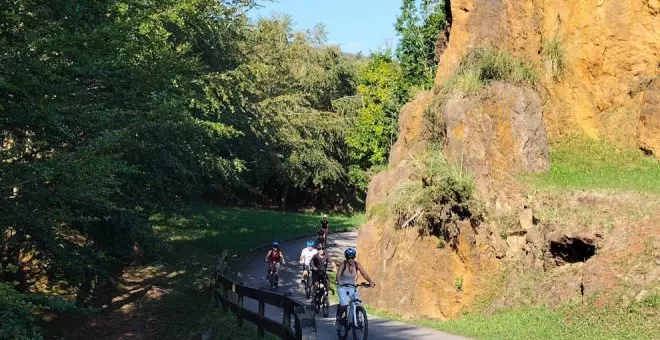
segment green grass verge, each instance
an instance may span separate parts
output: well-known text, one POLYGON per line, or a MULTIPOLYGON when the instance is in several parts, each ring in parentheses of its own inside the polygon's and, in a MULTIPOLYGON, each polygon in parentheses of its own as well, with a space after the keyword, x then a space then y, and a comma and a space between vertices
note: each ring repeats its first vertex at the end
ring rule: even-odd
POLYGON ((385 318, 411 323, 448 332, 454 334, 471 337, 478 339, 577 339, 581 338, 592 339, 656 339, 660 331, 660 295, 649 296, 640 302, 636 302, 627 307, 617 307, 597 308, 593 306, 573 305, 568 305, 555 310, 551 310, 545 307, 523 307, 501 311, 490 316, 476 315, 468 315, 455 320, 445 321, 421 320, 406 320, 395 314, 379 311, 372 308, 367 308, 368 313, 385 318))
MULTIPOLYGON (((309 235, 315 235, 321 219, 321 214, 307 214, 238 208, 220 207, 209 205, 190 206, 186 211, 176 213, 158 214, 153 216, 151 221, 157 234, 163 236, 177 251, 185 254, 187 250, 192 250, 196 253, 218 254, 222 248, 235 253, 244 253, 255 247, 269 244, 274 240, 282 240, 309 235)), ((364 214, 349 215, 329 214, 328 219, 330 224, 331 232, 337 232, 353 230, 364 223, 364 214)))
POLYGON ((660 161, 646 156, 641 151, 634 149, 618 149, 605 141, 594 140, 584 137, 575 137, 552 144, 551 155, 551 171, 545 174, 530 175, 524 176, 523 180, 539 188, 548 188, 578 190, 592 190, 596 189, 613 190, 631 190, 647 192, 660 192, 660 161))

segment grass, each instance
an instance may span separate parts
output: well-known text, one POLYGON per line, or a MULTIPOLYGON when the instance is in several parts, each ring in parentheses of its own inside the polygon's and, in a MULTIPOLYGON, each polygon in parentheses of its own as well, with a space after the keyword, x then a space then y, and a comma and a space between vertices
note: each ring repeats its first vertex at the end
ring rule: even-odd
POLYGON ((368 313, 389 319, 407 322, 456 334, 481 339, 576 339, 580 338, 597 339, 654 339, 660 332, 660 295, 654 294, 627 307, 620 307, 612 306, 605 308, 598 308, 588 305, 573 304, 554 310, 544 307, 523 307, 496 312, 493 316, 473 315, 467 315, 455 320, 446 321, 424 320, 406 320, 397 315, 368 308, 368 313))
MULTIPOLYGON (((157 235, 165 239, 170 249, 158 261, 145 266, 129 268, 124 275, 124 281, 111 308, 112 312, 89 321, 85 327, 76 327, 76 334, 67 337, 74 339, 85 339, 114 334, 118 336, 129 334, 139 337, 165 339, 179 338, 183 339, 198 338, 202 332, 214 329, 215 339, 245 339, 256 338, 256 329, 246 322, 244 328, 238 328, 232 315, 222 315, 213 306, 211 272, 222 249, 228 249, 232 255, 246 255, 252 249, 268 244, 274 240, 284 240, 301 236, 315 235, 316 228, 320 221, 320 215, 222 207, 203 204, 193 205, 182 211, 153 215, 151 222, 157 235), (146 291, 161 292, 159 297, 152 299, 146 291)), ((356 229, 363 221, 363 215, 329 215, 331 232, 356 229)), ((229 262, 239 262, 240 258, 229 262)))
POLYGON ((641 151, 634 149, 618 149, 604 140, 593 140, 586 137, 572 137, 552 145, 551 156, 551 169, 549 173, 524 176, 524 180, 533 185, 540 188, 551 188, 577 190, 591 190, 595 189, 616 190, 633 190, 645 192, 660 192, 660 162, 644 155, 641 151))
POLYGON ((567 66, 565 53, 565 49, 562 42, 556 37, 555 37, 543 43, 542 48, 542 54, 546 69, 556 82, 562 79, 566 70, 567 66))
POLYGON ((488 47, 481 47, 468 52, 462 59, 456 72, 444 85, 445 91, 451 93, 473 94, 480 91, 489 83, 493 81, 502 81, 517 84, 536 84, 538 80, 538 76, 532 65, 521 59, 515 57, 508 53, 488 47))
MULTIPOLYGON (((275 240, 284 240, 297 237, 315 235, 321 219, 321 215, 238 208, 219 207, 211 205, 195 205, 185 211, 177 213, 159 214, 152 217, 151 221, 157 234, 163 236, 179 252, 186 252, 185 248, 203 253, 218 254, 220 249, 227 249, 232 253, 244 253, 253 248, 269 244, 275 240)), ((364 222, 364 214, 346 215, 336 215, 330 214, 328 218, 330 226, 332 232, 348 231, 356 228, 364 222)))

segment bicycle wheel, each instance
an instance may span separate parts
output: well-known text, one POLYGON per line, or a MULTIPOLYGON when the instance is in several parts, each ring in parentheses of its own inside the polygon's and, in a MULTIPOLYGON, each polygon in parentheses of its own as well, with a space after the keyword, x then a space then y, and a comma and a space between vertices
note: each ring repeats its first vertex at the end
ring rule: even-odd
POLYGON ((353 338, 356 340, 366 340, 368 333, 368 325, 367 314, 365 310, 362 306, 356 306, 356 314, 357 324, 353 328, 353 338))
POLYGON ((343 340, 347 338, 349 330, 348 325, 348 321, 346 318, 346 312, 344 312, 339 318, 339 320, 336 325, 336 328, 338 339, 343 340))
POLYGON ((326 319, 329 315, 329 304, 327 296, 324 296, 322 304, 322 311, 323 317, 326 317, 326 319))
POLYGON ((269 276, 269 280, 270 288, 273 289, 275 288, 276 284, 276 276, 274 272, 271 272, 269 276))
POLYGON ((314 312, 318 314, 320 312, 321 304, 321 300, 320 302, 316 296, 314 296, 313 299, 314 301, 313 306, 314 312))
POLYGON ((306 298, 310 298, 311 294, 311 278, 308 277, 305 282, 305 292, 306 298))

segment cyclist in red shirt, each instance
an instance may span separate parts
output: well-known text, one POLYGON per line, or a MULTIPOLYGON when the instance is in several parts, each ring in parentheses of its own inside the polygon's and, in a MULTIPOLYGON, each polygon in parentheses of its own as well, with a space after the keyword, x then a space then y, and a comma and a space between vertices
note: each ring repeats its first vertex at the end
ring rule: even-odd
POLYGON ((267 271, 266 280, 268 280, 268 274, 272 266, 276 267, 275 268, 275 273, 279 283, 279 276, 280 262, 282 265, 286 264, 284 254, 280 248, 279 242, 273 242, 271 248, 266 255, 265 260, 268 264, 267 271))

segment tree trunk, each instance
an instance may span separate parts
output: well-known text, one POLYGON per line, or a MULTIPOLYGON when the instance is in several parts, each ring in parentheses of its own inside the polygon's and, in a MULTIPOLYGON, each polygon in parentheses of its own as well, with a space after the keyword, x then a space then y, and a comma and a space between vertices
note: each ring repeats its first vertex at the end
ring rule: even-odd
POLYGON ((280 207, 281 210, 286 210, 287 206, 287 198, 289 190, 289 186, 286 186, 282 188, 281 198, 280 207))

